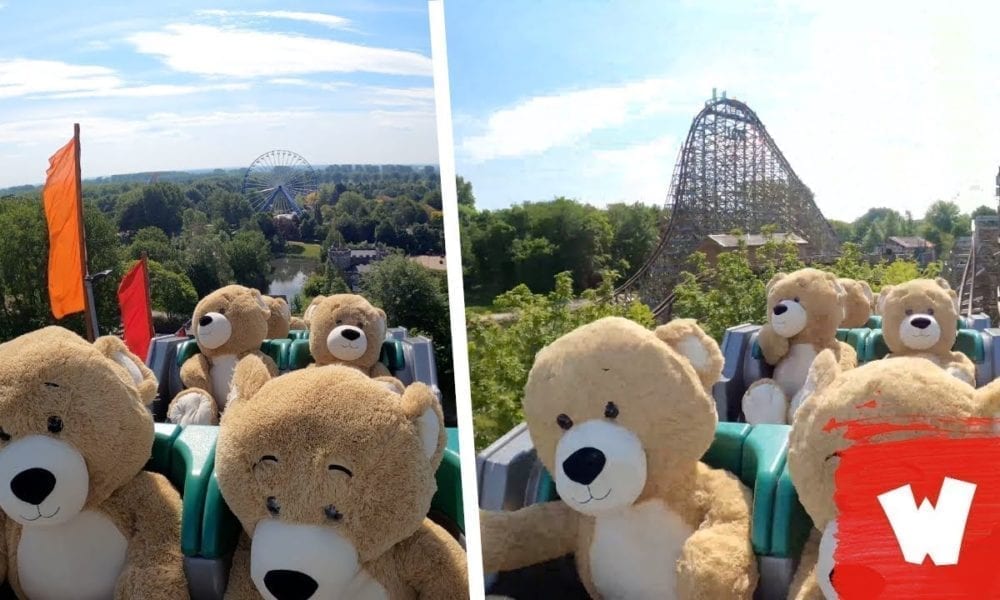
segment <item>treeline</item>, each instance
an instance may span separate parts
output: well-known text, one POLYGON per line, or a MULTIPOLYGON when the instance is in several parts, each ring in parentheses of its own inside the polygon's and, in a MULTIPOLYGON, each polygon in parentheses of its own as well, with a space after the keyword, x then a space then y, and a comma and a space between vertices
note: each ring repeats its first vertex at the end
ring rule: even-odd
MULTIPOLYGON (((190 314, 198 298, 230 282, 266 290, 271 276, 270 259, 288 250, 289 241, 330 244, 386 244, 409 254, 438 252, 443 249, 439 180, 434 167, 350 166, 317 169, 323 183, 317 192, 302 201, 306 209, 301 217, 285 218, 254 212, 241 194, 242 172, 217 170, 199 174, 180 174, 149 184, 149 176, 119 176, 84 182, 83 192, 90 273, 110 270, 110 275, 95 283, 96 304, 102 331, 112 331, 121 326, 115 294, 120 279, 144 250, 151 261, 151 281, 154 309, 181 320, 190 314)), ((38 187, 20 186, 0 193, 0 341, 52 323, 47 293, 47 230, 38 187)), ((59 323, 83 332, 82 317, 71 317, 59 323)))
POLYGON ((493 297, 520 284, 526 284, 533 292, 544 293, 553 290, 556 274, 566 271, 571 273, 574 288, 578 290, 593 288, 601 283, 605 271, 613 271, 623 278, 640 267, 657 243, 660 226, 668 216, 664 209, 640 204, 612 204, 602 209, 561 197, 550 201, 526 203, 499 210, 476 210, 471 184, 459 177, 458 190, 466 293, 469 305, 488 304, 493 297))

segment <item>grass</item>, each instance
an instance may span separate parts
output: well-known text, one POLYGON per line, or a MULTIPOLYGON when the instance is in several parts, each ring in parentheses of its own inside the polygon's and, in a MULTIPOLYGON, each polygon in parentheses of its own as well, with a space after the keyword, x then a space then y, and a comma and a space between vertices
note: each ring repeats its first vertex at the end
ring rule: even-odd
POLYGON ((321 244, 290 241, 287 242, 285 256, 295 256, 310 259, 320 260, 321 244))

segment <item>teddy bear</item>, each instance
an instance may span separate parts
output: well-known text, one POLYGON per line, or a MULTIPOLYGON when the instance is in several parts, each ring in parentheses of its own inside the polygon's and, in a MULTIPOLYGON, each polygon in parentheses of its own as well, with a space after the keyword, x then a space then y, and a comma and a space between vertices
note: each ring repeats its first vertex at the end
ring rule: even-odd
POLYGON ((935 368, 926 359, 913 357, 874 361, 844 372, 833 352, 825 349, 815 360, 809 374, 814 390, 796 415, 789 437, 788 469, 799 498, 815 526, 804 548, 789 594, 789 600, 832 600, 837 598, 830 575, 833 568, 838 512, 835 500, 835 473, 840 463, 840 454, 852 444, 854 437, 846 435, 846 429, 831 424, 867 420, 878 425, 885 432, 871 438, 876 442, 906 439, 928 434, 923 429, 895 430, 888 426, 912 424, 917 415, 922 425, 940 424, 950 428, 968 418, 985 416, 1000 397, 1000 384, 994 384, 978 390, 935 368))
POLYGON ((866 281, 845 278, 841 278, 837 280, 845 291, 845 316, 840 326, 847 328, 865 328, 872 313, 872 307, 874 300, 872 289, 866 281))
POLYGON ((918 279, 882 289, 882 306, 883 316, 882 329, 883 337, 890 352, 886 358, 902 356, 919 356, 929 360, 961 380, 975 386, 975 365, 969 357, 962 353, 951 350, 957 337, 957 323, 959 318, 957 294, 944 279, 918 279))
POLYGON ((312 315, 316 308, 326 297, 322 295, 318 295, 312 299, 309 305, 305 310, 302 317, 292 317, 290 320, 290 330, 310 330, 310 322, 312 315))
POLYGON ((265 339, 278 339, 287 338, 290 330, 291 315, 288 303, 282 298, 265 296, 264 298, 269 308, 268 327, 265 339))
POLYGON ((192 330, 200 352, 187 359, 181 367, 180 378, 186 388, 175 396, 168 408, 168 421, 184 425, 194 424, 213 425, 218 423, 219 415, 225 408, 230 390, 230 383, 237 364, 248 356, 255 356, 264 361, 272 375, 278 375, 277 366, 272 359, 260 351, 260 347, 267 334, 270 309, 259 291, 239 285, 228 285, 205 296, 196 306, 192 320, 192 330))
POLYGON ((713 441, 718 415, 709 389, 720 377, 724 361, 718 345, 691 320, 675 320, 652 331, 623 317, 607 317, 575 329, 541 350, 536 356, 524 392, 523 411, 537 455, 554 480, 560 500, 530 505, 514 512, 480 511, 485 572, 509 571, 573 554, 581 581, 592 598, 667 599, 750 599, 759 578, 750 539, 750 493, 734 475, 699 462, 713 441))
POLYGON ((165 477, 142 470, 151 455, 154 437, 154 420, 144 404, 145 386, 156 383, 149 369, 116 337, 100 337, 92 344, 70 331, 53 325, 0 344, 0 525, 0 580, 7 580, 17 597, 62 599, 113 598, 117 600, 189 598, 180 545, 181 498, 165 477))
POLYGON ((315 306, 310 319, 310 350, 316 365, 341 364, 355 368, 371 377, 390 377, 391 373, 379 359, 383 342, 386 338, 387 318, 383 310, 374 306, 362 296, 350 294, 337 294, 326 297, 322 302, 315 306))
POLYGON ((759 331, 758 340, 765 362, 774 367, 773 377, 757 380, 745 392, 742 402, 743 411, 747 422, 752 425, 763 423, 790 423, 796 411, 811 390, 805 385, 809 367, 818 353, 825 349, 832 349, 844 368, 851 368, 857 365, 857 354, 853 347, 836 339, 837 329, 844 320, 846 292, 834 274, 811 268, 805 268, 789 274, 777 273, 766 286, 767 300, 766 308, 767 322, 759 331))
POLYGON ((354 368, 337 365, 294 371, 274 379, 257 356, 240 363, 234 376, 234 398, 221 420, 215 467, 222 496, 245 530, 234 556, 226 596, 227 600, 306 598, 458 599, 468 597, 466 552, 450 534, 426 517, 437 485, 435 477, 446 443, 443 416, 435 394, 425 383, 413 383, 401 394, 394 393, 354 368))

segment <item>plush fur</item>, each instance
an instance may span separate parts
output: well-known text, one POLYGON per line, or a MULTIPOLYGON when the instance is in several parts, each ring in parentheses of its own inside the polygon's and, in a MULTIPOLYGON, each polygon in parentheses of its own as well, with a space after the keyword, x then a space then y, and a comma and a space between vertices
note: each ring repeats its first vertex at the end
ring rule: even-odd
POLYGON ((180 376, 186 388, 175 396, 168 409, 168 418, 172 423, 217 425, 221 411, 225 409, 230 391, 230 381, 238 363, 251 355, 265 362, 271 375, 276 375, 278 371, 274 361, 259 350, 267 334, 270 309, 258 291, 238 285, 229 285, 213 292, 201 300, 196 307, 192 320, 192 331, 201 351, 187 360, 181 367, 180 376))
POLYGON ((841 278, 837 280, 845 291, 845 316, 840 326, 847 328, 860 328, 865 327, 872 313, 872 306, 874 302, 873 293, 868 283, 862 280, 857 280, 841 278))
POLYGON ((189 598, 180 549, 181 499, 165 477, 141 470, 150 457, 154 434, 153 419, 144 404, 156 382, 151 372, 116 338, 101 338, 93 345, 66 329, 50 326, 0 345, 0 527, 0 579, 7 579, 18 598, 75 598, 100 597, 128 600, 133 598, 168 599, 189 598))
POLYGON ((846 292, 833 273, 807 268, 789 274, 777 273, 767 285, 767 323, 761 328, 758 339, 765 361, 774 367, 773 377, 756 381, 745 393, 742 404, 746 421, 751 424, 791 422, 795 412, 811 392, 806 375, 815 356, 824 349, 832 349, 843 368, 852 368, 857 365, 857 354, 853 347, 836 339, 836 331, 845 318, 846 292))
POLYGON ((751 494, 734 475, 707 467, 700 459, 713 440, 717 416, 709 389, 721 374, 723 358, 717 344, 691 320, 676 320, 652 332, 629 320, 610 317, 577 328, 538 353, 525 390, 524 413, 539 458, 552 475, 562 500, 532 505, 516 512, 481 512, 485 570, 491 572, 515 569, 574 553, 581 581, 593 598, 720 599, 751 599, 758 575, 749 536, 751 494))
POLYGON ((290 328, 293 330, 309 330, 312 316, 315 308, 327 297, 320 295, 313 298, 309 305, 305 310, 302 317, 291 317, 290 328))
POLYGON ((264 298, 269 308, 270 313, 268 317, 266 339, 278 339, 287 338, 289 333, 291 318, 290 309, 287 302, 283 298, 278 298, 265 296, 264 298))
POLYGON ((310 324, 310 351, 315 361, 315 366, 333 365, 337 364, 352 367, 373 378, 377 378, 402 391, 403 386, 379 360, 382 344, 386 337, 387 317, 383 310, 372 305, 363 296, 350 294, 337 294, 325 298, 312 310, 310 324))
POLYGON ((417 382, 399 396, 357 370, 340 365, 295 371, 271 381, 266 367, 255 357, 236 368, 234 400, 222 418, 215 467, 223 497, 242 524, 246 534, 235 554, 226 599, 304 597, 270 595, 267 585, 285 591, 297 581, 302 585, 318 584, 314 598, 459 599, 468 595, 466 557, 460 545, 445 531, 426 518, 436 486, 435 473, 444 452, 445 434, 441 410, 433 391, 417 382), (268 578, 270 570, 294 571, 283 579, 268 578))
POLYGON ((883 315, 882 332, 890 353, 888 357, 911 356, 925 358, 967 383, 975 385, 975 365, 964 353, 951 351, 957 335, 958 307, 958 296, 945 280, 918 279, 883 289, 883 315))
MULTIPOLYGON (((844 437, 844 429, 826 429, 832 419, 840 422, 863 418, 879 423, 910 423, 917 414, 924 421, 951 428, 960 419, 990 414, 1000 398, 1000 381, 978 390, 931 366, 927 359, 908 357, 870 362, 850 371, 842 371, 833 353, 827 349, 817 357, 809 375, 817 387, 796 415, 789 441, 788 468, 800 500, 816 526, 805 547, 788 598, 795 600, 824 600, 823 587, 830 587, 828 569, 816 567, 832 563, 832 553, 819 551, 824 532, 830 539, 838 516, 834 498, 836 470, 840 460, 836 453, 845 450, 852 442, 844 437)), ((874 441, 885 441, 913 438, 926 432, 898 431, 881 435, 874 441)))

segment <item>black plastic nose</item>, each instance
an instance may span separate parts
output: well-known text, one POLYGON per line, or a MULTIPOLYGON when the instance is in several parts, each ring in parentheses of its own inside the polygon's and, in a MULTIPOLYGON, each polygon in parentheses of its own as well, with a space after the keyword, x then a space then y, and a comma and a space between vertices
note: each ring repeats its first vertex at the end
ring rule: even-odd
POLYGON ((213 320, 211 316, 205 315, 199 319, 199 325, 202 326, 206 326, 212 323, 212 319, 213 320))
POLYGON ((588 485, 594 481, 604 468, 606 461, 604 453, 597 449, 592 447, 586 447, 577 450, 566 459, 563 463, 563 469, 567 476, 572 480, 583 485, 588 485))
POLYGON ((264 576, 264 585, 272 595, 279 600, 306 600, 312 597, 318 588, 318 584, 312 577, 298 571, 288 570, 270 570, 264 576))
POLYGON ((910 324, 915 327, 919 329, 925 329, 930 326, 931 322, 929 318, 925 317, 918 317, 910 320, 910 324))
POLYGON ((16 475, 10 482, 10 487, 15 496, 24 502, 35 505, 41 504, 52 492, 56 483, 56 477, 49 471, 42 468, 30 468, 16 475))
POLYGON ((355 329, 352 328, 342 331, 341 335, 348 340, 353 341, 359 339, 361 333, 355 329))
POLYGON ((773 309, 773 313, 776 315, 780 315, 785 313, 788 309, 784 304, 777 304, 773 309))

